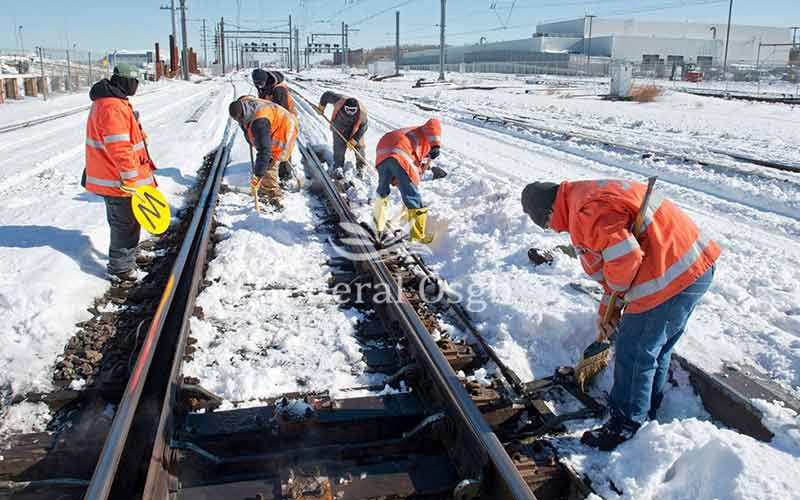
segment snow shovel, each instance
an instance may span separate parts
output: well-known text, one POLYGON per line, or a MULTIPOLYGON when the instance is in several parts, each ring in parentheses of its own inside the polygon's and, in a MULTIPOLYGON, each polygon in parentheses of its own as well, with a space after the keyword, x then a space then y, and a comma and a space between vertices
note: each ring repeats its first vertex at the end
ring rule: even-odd
MULTIPOLYGON (((251 188, 251 193, 253 197, 254 201, 255 209, 258 215, 260 212, 260 204, 258 196, 258 186, 256 186, 251 188)), ((248 147, 250 155, 251 167, 251 172, 254 172, 255 165, 254 164, 254 159, 252 149, 252 147, 248 147)))
MULTIPOLYGON (((611 344, 611 339, 606 337, 601 333, 594 342, 585 349, 581 358, 574 369, 576 382, 580 390, 584 390, 586 382, 590 380, 607 366, 611 344)), ((637 240, 641 233, 644 219, 650 198, 657 176, 649 177, 646 192, 639 210, 633 224, 631 231, 637 240)), ((611 319, 621 294, 615 292, 611 296, 602 321, 602 325, 608 325, 611 319)))

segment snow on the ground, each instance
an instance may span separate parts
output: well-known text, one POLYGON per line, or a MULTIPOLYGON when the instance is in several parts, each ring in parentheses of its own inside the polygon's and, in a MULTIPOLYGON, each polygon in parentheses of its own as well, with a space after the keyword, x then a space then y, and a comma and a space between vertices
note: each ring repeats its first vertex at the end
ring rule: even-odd
MULTIPOLYGON (((320 233, 318 226, 327 213, 319 200, 305 192, 296 190, 294 180, 284 192, 285 211, 276 213, 263 204, 261 215, 255 212, 253 199, 249 196, 249 154, 240 132, 225 179, 225 184, 238 191, 221 194, 216 216, 218 237, 222 238, 215 248, 216 257, 210 262, 206 277, 211 283, 198 297, 197 304, 203 311, 203 318, 191 318, 192 336, 198 339, 193 360, 184 365, 184 374, 199 378, 205 388, 224 398, 227 403, 251 402, 291 392, 329 391, 334 397, 343 396, 342 389, 380 384, 384 376, 368 373, 355 334, 357 322, 363 316, 357 309, 341 309, 336 296, 328 291, 331 268, 323 264, 334 255, 325 233, 320 233)), ((294 167, 299 176, 303 176, 303 168, 299 164, 294 167)), ((295 162, 300 158, 299 152, 294 152, 295 162)))
MULTIPOLYGON (((3 397, 50 388, 53 365, 68 339, 78 329, 73 325, 90 317, 86 308, 109 287, 104 277, 109 236, 103 200, 80 187, 81 173, 84 167, 85 125, 88 111, 0 135, 0 248, 0 338, 4 339, 0 353, 0 393, 3 397)), ((143 95, 131 98, 135 109, 140 111, 143 128, 150 136, 150 151, 158 168, 155 174, 160 188, 168 198, 174 213, 183 205, 183 193, 194 184, 196 171, 202 164, 203 156, 219 142, 227 117, 227 105, 233 88, 224 79, 198 84, 170 81, 143 87, 143 95), (199 123, 185 123, 186 119, 209 98, 211 103, 199 123)), ((40 101, 0 105, 0 118, 9 110, 18 118, 23 115, 52 114, 40 101)), ((59 103, 63 99, 67 106, 90 103, 87 92, 79 99, 71 95, 52 100, 53 112, 63 110, 59 103)))
MULTIPOLYGON (((699 305, 677 351, 712 372, 728 361, 754 365, 798 395, 800 391, 800 274, 800 176, 761 172, 757 178, 642 158, 574 141, 551 140, 503 127, 485 127, 466 119, 458 110, 482 108, 538 119, 548 126, 598 128, 624 142, 635 140, 670 148, 667 131, 699 149, 710 144, 735 146, 756 155, 771 152, 795 160, 800 118, 792 107, 694 97, 668 92, 653 104, 611 103, 595 100, 563 99, 557 95, 513 93, 505 90, 456 90, 448 87, 410 88, 415 79, 432 75, 418 72, 379 83, 333 71, 316 70, 302 76, 317 78, 316 82, 301 82, 305 94, 315 100, 324 89, 335 89, 361 98, 369 110, 368 159, 375 161, 374 145, 388 130, 421 124, 432 115, 443 119, 443 149, 438 164, 450 173, 446 179, 422 183, 423 199, 428 206, 431 229, 437 236, 429 263, 467 299, 486 336, 504 360, 524 378, 547 376, 559 365, 572 365, 594 336, 595 301, 568 286, 577 280, 591 285, 577 261, 557 252, 554 265, 533 267, 526 256, 530 247, 550 249, 569 242, 568 236, 540 230, 522 212, 519 199, 522 188, 530 181, 622 177, 641 181, 648 175, 659 174, 658 189, 683 207, 723 249, 714 284, 699 305), (410 98, 424 100, 446 112, 427 112, 399 101, 410 98)), ((797 416, 778 412, 767 413, 766 424, 782 429, 770 445, 713 425, 684 379, 678 387, 669 390, 657 422, 650 423, 616 454, 598 453, 578 444, 579 435, 596 421, 576 422, 562 444, 563 455, 581 472, 587 473, 603 496, 613 497, 609 479, 629 498, 789 498, 800 488, 800 476, 779 472, 797 470, 800 454, 797 416), (780 464, 774 473, 762 474, 766 463, 780 464), (705 471, 705 475, 692 475, 694 469, 705 471), (654 448, 667 450, 654 456, 654 448)), ((608 390, 612 382, 611 370, 604 371, 595 390, 608 390)), ((483 83, 482 75, 460 75, 458 84, 483 83)), ((369 220, 370 207, 359 208, 364 220, 369 220)), ((398 207, 400 198, 393 193, 393 204, 398 207)))

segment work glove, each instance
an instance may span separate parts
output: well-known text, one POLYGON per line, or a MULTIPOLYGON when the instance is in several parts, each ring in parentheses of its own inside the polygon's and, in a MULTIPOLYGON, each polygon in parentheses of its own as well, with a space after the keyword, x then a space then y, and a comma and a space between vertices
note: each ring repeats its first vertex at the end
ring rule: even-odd
POLYGON ((320 115, 324 115, 325 110, 325 106, 321 105, 317 105, 316 107, 315 105, 315 109, 320 115))
POLYGON ((356 141, 353 139, 351 139, 347 141, 347 148, 350 150, 356 150, 358 149, 358 145, 356 141))
POLYGON ((121 184, 120 188, 123 192, 132 196, 136 194, 136 186, 134 182, 123 181, 122 186, 121 184))
POLYGON ((437 158, 440 154, 440 148, 439 146, 435 146, 430 149, 430 150, 428 154, 428 157, 432 160, 437 158))
POLYGON ((259 177, 254 174, 251 174, 250 183, 251 190, 256 191, 260 186, 263 177, 259 177))
POLYGON ((143 140, 145 144, 145 145, 149 146, 149 135, 143 131, 142 130, 143 140))
POLYGON ((596 322, 596 327, 599 340, 605 340, 612 336, 617 330, 620 324, 623 301, 618 298, 615 304, 615 306, 609 319, 608 323, 604 323, 603 319, 604 317, 605 307, 601 307, 596 322))

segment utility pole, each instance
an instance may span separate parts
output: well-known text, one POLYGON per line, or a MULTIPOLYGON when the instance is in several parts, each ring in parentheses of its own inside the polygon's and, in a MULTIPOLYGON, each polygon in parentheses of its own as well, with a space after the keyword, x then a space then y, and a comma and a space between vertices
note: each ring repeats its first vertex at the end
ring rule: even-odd
POLYGON ((204 67, 208 68, 207 53, 207 41, 206 24, 206 20, 207 19, 203 18, 202 23, 203 43, 204 59, 204 67))
POLYGON ((182 42, 182 71, 184 80, 189 80, 189 64, 188 41, 186 19, 186 9, 185 0, 180 0, 181 18, 182 42))
POLYGON ((395 49, 395 74, 398 75, 400 74, 400 13, 399 9, 396 13, 396 26, 395 49))
POLYGON ((90 49, 88 52, 88 82, 89 86, 91 86, 93 82, 92 73, 92 53, 90 49))
POLYGON ((730 34, 731 26, 732 10, 733 0, 730 0, 729 9, 729 13, 727 25, 726 36, 725 48, 724 52, 723 73, 723 79, 727 81, 727 63, 729 43, 730 34))
POLYGON ((446 0, 441 0, 441 8, 440 31, 440 73, 438 79, 440 82, 445 80, 444 72, 445 62, 445 27, 446 5, 446 0))
POLYGON ((221 54, 222 74, 225 75, 225 69, 226 64, 225 57, 225 51, 224 28, 224 17, 221 17, 220 26, 220 46, 221 54))
POLYGON ((594 15, 587 15, 585 16, 589 21, 589 30, 586 47, 586 59, 587 57, 586 66, 587 66, 586 71, 587 74, 591 74, 591 49, 592 33, 593 21, 594 15))
POLYGON ((798 30, 800 30, 800 27, 796 26, 792 26, 794 27, 789 28, 793 30, 792 45, 794 48, 797 44, 797 40, 796 42, 797 34, 798 30))
POLYGON ((19 24, 19 35, 20 41, 21 51, 24 57, 25 48, 24 44, 23 31, 23 26, 19 24))
POLYGON ((41 47, 37 47, 37 51, 39 56, 40 68, 42 83, 44 100, 46 101, 48 97, 48 84, 46 78, 44 66, 43 61, 43 57, 44 49, 41 47))
POLYGON ((72 89, 71 76, 70 51, 67 48, 66 53, 67 76, 66 80, 65 89, 67 92, 71 90, 72 89))
POLYGON ((294 52, 296 70, 299 72, 301 69, 300 53, 299 42, 299 28, 295 27, 294 36, 294 46, 295 54, 294 52))
POLYGON ((293 58, 293 53, 292 49, 293 45, 292 38, 292 17, 293 16, 289 15, 289 42, 288 63, 289 71, 293 71, 293 66, 292 62, 293 58))
POLYGON ((343 21, 341 24, 342 35, 341 33, 341 65, 343 72, 345 69, 345 47, 346 43, 345 36, 346 38, 345 29, 345 24, 343 21))

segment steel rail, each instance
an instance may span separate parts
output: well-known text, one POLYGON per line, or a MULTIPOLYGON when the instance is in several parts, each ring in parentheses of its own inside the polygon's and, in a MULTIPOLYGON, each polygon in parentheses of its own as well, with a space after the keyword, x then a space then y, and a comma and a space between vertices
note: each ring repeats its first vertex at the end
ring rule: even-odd
MULTIPOLYGON (((386 265, 379 259, 377 249, 365 234, 354 234, 353 250, 368 257, 364 261, 373 277, 391 295, 386 305, 414 347, 417 355, 416 362, 426 369, 443 401, 448 415, 459 432, 459 438, 466 440, 469 448, 475 456, 471 457, 479 466, 477 470, 485 471, 487 465, 491 470, 491 477, 467 478, 480 480, 486 489, 488 479, 494 489, 492 498, 505 499, 536 500, 534 495, 511 460, 508 454, 468 394, 415 310, 398 286, 386 265)), ((299 142, 298 149, 309 164, 311 173, 318 182, 341 222, 357 225, 358 221, 341 196, 314 153, 299 142)))
MULTIPOLYGON (((175 314, 172 307, 179 281, 184 277, 190 255, 195 248, 195 240, 204 221, 213 214, 213 210, 205 210, 208 201, 212 196, 212 189, 219 186, 218 179, 224 166, 221 162, 231 126, 230 119, 226 126, 220 146, 217 150, 208 176, 183 242, 175 261, 156 312, 144 340, 121 401, 116 413, 84 498, 88 500, 103 500, 108 498, 117 475, 117 471, 126 445, 145 384, 148 379, 156 348, 163 336, 169 313, 175 314)), ((175 331, 165 333, 174 335, 175 331)))
MULTIPOLYGON (((76 114, 90 109, 92 105, 90 104, 51 115, 47 115, 27 121, 14 123, 0 127, 0 134, 9 132, 33 126, 76 114)), ((161 90, 154 90, 152 91, 143 93, 138 95, 137 98, 159 92, 161 90)))

